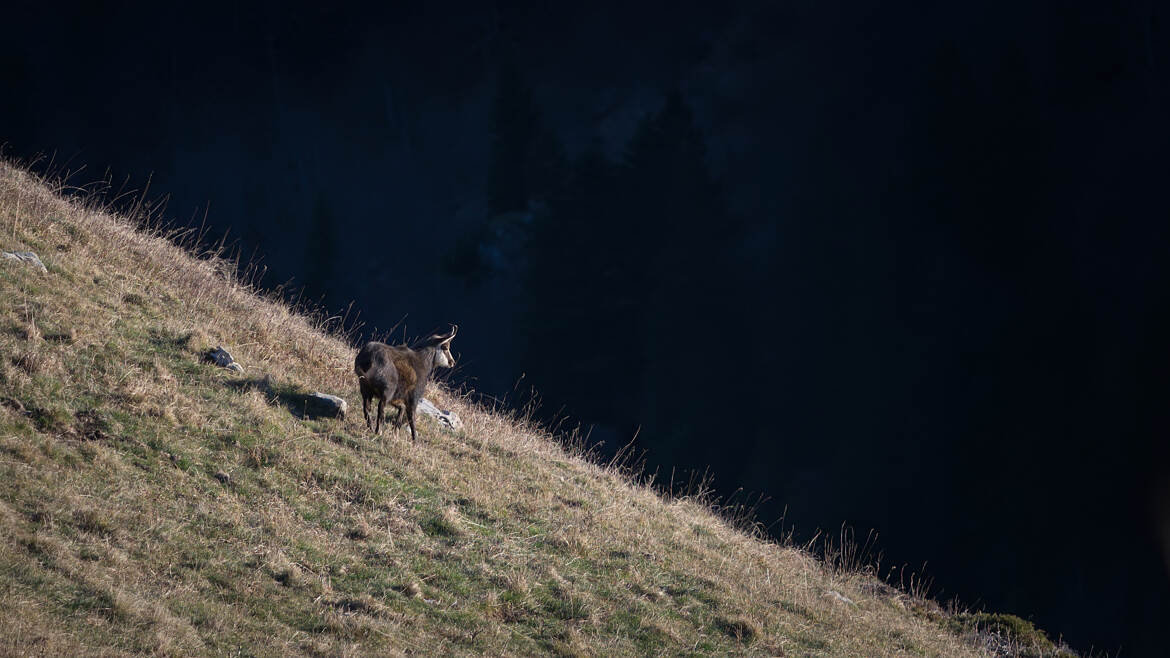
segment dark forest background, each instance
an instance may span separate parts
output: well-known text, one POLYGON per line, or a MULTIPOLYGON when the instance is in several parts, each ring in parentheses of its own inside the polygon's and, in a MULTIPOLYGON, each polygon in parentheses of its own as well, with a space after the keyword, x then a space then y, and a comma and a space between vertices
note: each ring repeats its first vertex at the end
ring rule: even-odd
POLYGON ((364 335, 417 336, 451 321, 460 323, 458 383, 517 406, 538 391, 545 419, 581 425, 608 455, 632 440, 661 480, 709 470, 722 496, 743 489, 768 496, 758 512, 765 525, 781 517, 806 540, 818 528, 877 529, 886 565, 925 566, 940 595, 1033 619, 1078 647, 1156 656, 1169 618, 1170 462, 1165 408, 1170 320, 1166 15, 1154 2, 982 3, 975 7, 923 7, 891 3, 745 3, 723 6, 605 2, 555 8, 534 3, 364 9, 266 4, 229 8, 17 5, 6 13, 0 133, 7 155, 75 170, 75 184, 108 176, 168 198, 167 217, 208 229, 266 266, 265 285, 285 283, 329 309, 360 308, 364 335))

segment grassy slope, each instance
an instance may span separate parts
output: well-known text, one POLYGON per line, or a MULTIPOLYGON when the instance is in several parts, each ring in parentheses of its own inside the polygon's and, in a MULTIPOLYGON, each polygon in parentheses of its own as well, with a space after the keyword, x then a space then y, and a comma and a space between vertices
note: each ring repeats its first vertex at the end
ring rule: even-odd
POLYGON ((0 162, 0 248, 36 250, 50 273, 0 260, 0 654, 232 653, 244 655, 406 653, 718 654, 961 655, 976 653, 969 640, 946 630, 955 619, 866 575, 829 569, 802 551, 761 541, 734 529, 695 501, 670 500, 566 451, 539 431, 434 388, 430 397, 461 415, 467 428, 455 435, 423 418, 416 445, 404 433, 370 440, 358 413, 343 421, 298 418, 298 393, 321 389, 360 404, 351 370, 353 348, 225 277, 216 261, 197 260, 162 239, 133 230, 125 221, 63 199, 25 172, 0 162), (241 375, 200 363, 201 352, 222 342, 248 370, 241 375))

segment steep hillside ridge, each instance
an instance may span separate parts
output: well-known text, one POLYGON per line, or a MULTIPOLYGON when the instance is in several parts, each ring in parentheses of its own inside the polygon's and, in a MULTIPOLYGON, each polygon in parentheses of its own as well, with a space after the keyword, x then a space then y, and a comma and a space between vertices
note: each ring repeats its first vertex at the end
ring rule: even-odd
POLYGON ((200 259, 123 219, 68 198, 19 168, 0 163, 0 249, 36 251, 49 272, 0 260, 0 655, 220 654, 257 655, 536 654, 976 655, 970 633, 936 606, 891 589, 869 575, 831 570, 804 552, 741 533, 694 500, 667 500, 615 472, 566 451, 546 433, 435 387, 431 399, 461 415, 466 427, 454 434, 423 418, 417 443, 403 433, 371 438, 358 413, 340 421, 303 415, 304 394, 317 390, 345 397, 353 411, 361 403, 351 371, 354 349, 283 306, 256 295, 216 259, 200 259), (219 344, 228 345, 247 371, 236 373, 201 362, 202 353, 219 344))

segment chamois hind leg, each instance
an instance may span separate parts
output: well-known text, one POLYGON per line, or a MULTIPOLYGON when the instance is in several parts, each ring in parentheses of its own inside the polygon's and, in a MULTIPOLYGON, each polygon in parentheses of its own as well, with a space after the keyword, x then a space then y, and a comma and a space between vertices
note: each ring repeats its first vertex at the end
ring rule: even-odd
POLYGON ((380 435, 380 428, 383 416, 384 398, 379 398, 378 403, 376 418, 376 424, 374 432, 375 435, 380 435))
POLYGON ((416 435, 414 405, 409 403, 405 405, 406 414, 410 429, 412 442, 416 441, 416 435))

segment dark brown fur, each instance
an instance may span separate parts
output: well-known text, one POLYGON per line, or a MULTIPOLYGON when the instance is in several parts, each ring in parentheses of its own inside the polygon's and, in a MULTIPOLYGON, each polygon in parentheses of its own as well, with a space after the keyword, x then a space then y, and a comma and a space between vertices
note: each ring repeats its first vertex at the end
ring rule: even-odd
POLYGON ((384 413, 384 406, 387 402, 399 411, 393 422, 395 429, 400 428, 404 420, 409 423, 412 441, 416 439, 415 410, 436 367, 452 367, 455 360, 448 349, 458 327, 453 326, 448 334, 434 335, 413 347, 387 345, 379 342, 369 342, 360 350, 355 359, 354 371, 358 378, 363 401, 363 412, 368 427, 378 435, 384 413), (369 408, 371 399, 379 400, 375 421, 371 423, 369 408))

